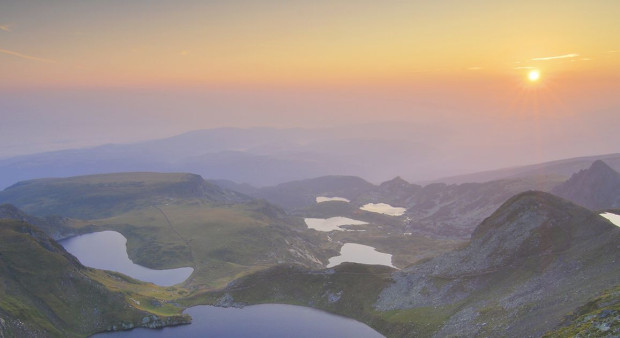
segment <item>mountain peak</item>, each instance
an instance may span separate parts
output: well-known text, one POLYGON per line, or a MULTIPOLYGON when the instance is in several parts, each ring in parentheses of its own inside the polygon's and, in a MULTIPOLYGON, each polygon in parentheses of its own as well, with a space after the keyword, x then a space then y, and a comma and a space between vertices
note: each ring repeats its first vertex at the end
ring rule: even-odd
POLYGON ((590 169, 615 171, 613 169, 602 160, 599 159, 599 160, 594 161, 590 167, 590 169))
POLYGON ((570 179, 555 188, 552 192, 557 195, 570 200, 576 203, 591 209, 596 210, 620 207, 620 174, 606 164, 601 160, 596 160, 588 169, 582 170, 572 175, 570 179))
POLYGON ((471 236, 471 241, 455 268, 449 267, 450 274, 457 274, 464 269, 471 271, 485 271, 495 269, 537 255, 546 255, 551 257, 583 242, 598 238, 603 234, 617 229, 593 212, 566 200, 548 193, 537 191, 529 191, 514 196, 507 201, 490 216, 479 225, 471 236))
POLYGON ((396 176, 396 177, 390 180, 384 182, 380 184, 381 187, 388 186, 408 186, 410 183, 400 177, 400 176, 396 176))
POLYGON ((551 194, 539 191, 527 191, 516 195, 512 197, 505 202, 490 216, 481 223, 474 231, 471 236, 472 240, 483 236, 488 232, 495 228, 500 227, 517 218, 523 216, 525 212, 530 215, 539 214, 543 212, 545 208, 551 207, 558 208, 560 203, 566 204, 566 202, 551 194))
POLYGON ((393 275, 394 283, 382 292, 375 306, 381 310, 424 308, 452 312, 451 317, 435 335, 440 336, 460 335, 469 336, 483 335, 498 336, 509 332, 511 336, 541 335, 549 329, 549 323, 559 323, 565 315, 609 287, 617 284, 620 280, 618 267, 620 230, 592 211, 549 193, 530 191, 513 196, 477 227, 468 246, 409 267, 393 275), (486 331, 485 327, 471 324, 482 322, 510 323, 494 332, 486 331), (522 317, 521 313, 528 313, 527 319, 522 317), (470 325, 462 325, 469 321, 470 325))

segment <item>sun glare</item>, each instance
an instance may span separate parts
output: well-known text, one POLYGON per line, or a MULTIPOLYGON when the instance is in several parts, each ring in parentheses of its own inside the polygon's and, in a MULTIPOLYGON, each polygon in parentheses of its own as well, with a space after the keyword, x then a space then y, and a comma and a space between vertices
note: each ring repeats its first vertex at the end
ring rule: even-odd
POLYGON ((538 81, 540 77, 540 74, 538 70, 532 70, 528 73, 528 77, 529 81, 534 82, 538 81))

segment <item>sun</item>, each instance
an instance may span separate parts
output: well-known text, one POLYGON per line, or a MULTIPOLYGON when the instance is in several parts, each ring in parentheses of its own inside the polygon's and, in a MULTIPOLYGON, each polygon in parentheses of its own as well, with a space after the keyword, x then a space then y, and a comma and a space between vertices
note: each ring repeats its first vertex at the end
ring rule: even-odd
POLYGON ((534 69, 528 72, 528 78, 530 82, 535 82, 539 80, 540 78, 540 73, 538 70, 534 69))

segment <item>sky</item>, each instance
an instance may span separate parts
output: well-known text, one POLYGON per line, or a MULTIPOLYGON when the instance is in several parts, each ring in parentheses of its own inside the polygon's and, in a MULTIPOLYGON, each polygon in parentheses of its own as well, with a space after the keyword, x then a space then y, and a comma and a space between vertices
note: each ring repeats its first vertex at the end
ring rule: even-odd
POLYGON ((446 151, 459 151, 462 147, 479 148, 480 156, 497 157, 496 167, 576 156, 620 152, 620 134, 617 130, 620 107, 620 6, 619 0, 505 1, 288 0, 242 1, 93 0, 89 1, 3 0, 0 8, 0 158, 21 154, 115 142, 130 142, 174 135, 190 130, 223 127, 301 127, 312 128, 386 122, 427 128, 427 132, 450 133, 446 151), (530 71, 537 70, 541 78, 534 82, 527 80, 530 71), (532 153, 532 147, 543 149, 532 153))

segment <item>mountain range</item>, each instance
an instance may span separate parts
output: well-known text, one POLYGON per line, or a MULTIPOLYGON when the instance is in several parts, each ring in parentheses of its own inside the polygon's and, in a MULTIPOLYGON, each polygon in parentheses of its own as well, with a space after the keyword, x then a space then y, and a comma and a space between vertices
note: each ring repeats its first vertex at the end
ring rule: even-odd
POLYGON ((498 180, 481 183, 448 184, 442 183, 433 183, 425 186, 409 183, 400 177, 375 185, 358 177, 348 176, 325 176, 317 178, 283 183, 275 186, 256 188, 245 184, 241 185, 229 181, 217 180, 211 181, 222 187, 240 192, 256 198, 261 198, 281 206, 294 215, 309 217, 331 217, 336 216, 359 217, 359 208, 367 203, 387 203, 393 206, 407 208, 405 213, 401 218, 400 233, 415 233, 438 237, 467 239, 476 226, 510 197, 518 193, 530 190, 549 191, 564 181, 555 176, 537 176, 498 180), (351 202, 346 204, 335 202, 317 204, 316 198, 322 196, 347 198, 351 202))
POLYGON ((605 162, 597 160, 587 169, 583 169, 571 176, 571 178, 562 184, 554 188, 552 192, 557 195, 563 197, 583 206, 593 210, 598 210, 620 208, 620 174, 613 169, 605 162))
POLYGON ((415 167, 423 164, 429 152, 429 146, 414 140, 403 133, 392 132, 389 137, 379 135, 379 127, 358 126, 358 128, 320 129, 285 129, 263 128, 244 129, 226 128, 194 131, 168 138, 129 144, 112 144, 89 148, 65 150, 0 159, 0 189, 22 180, 45 177, 61 177, 119 172, 151 171, 162 172, 192 172, 207 178, 232 180, 260 186, 276 184, 288 181, 332 174, 355 174, 373 179, 395 175, 399 172, 415 172, 415 167), (417 162, 408 161, 411 157, 419 158, 417 162))
POLYGON ((188 172, 198 174, 207 179, 222 179, 264 187, 291 181, 330 175, 358 176, 374 182, 380 182, 399 175, 412 182, 468 183, 546 175, 558 175, 564 179, 598 159, 603 159, 616 170, 620 170, 620 155, 616 154, 576 158, 528 166, 512 167, 503 163, 514 163, 501 156, 503 160, 476 158, 469 148, 446 153, 442 145, 448 138, 441 135, 431 134, 421 126, 391 124, 383 125, 373 124, 324 129, 228 128, 198 130, 167 138, 128 144, 111 144, 87 148, 72 149, 18 156, 0 159, 0 189, 20 181, 48 177, 59 177, 124 172, 188 172), (467 173, 475 173, 490 167, 507 167, 507 169, 456 177, 442 178, 467 173))
MULTIPOLYGON (((0 332, 4 335, 79 336, 112 329, 181 324, 190 319, 178 315, 183 308, 203 303, 224 306, 276 302, 312 306, 361 320, 387 336, 537 336, 550 332, 570 332, 617 308, 613 292, 620 284, 620 229, 596 213, 617 208, 619 174, 604 162, 596 161, 563 181, 556 175, 531 176, 477 183, 416 185, 398 177, 377 185, 354 176, 326 176, 260 188, 224 180, 206 181, 197 174, 134 172, 29 180, 16 183, 0 193, 0 203, 12 203, 0 206, 0 260, 2 269, 0 288, 0 332), (165 290, 118 274, 86 268, 53 240, 101 230, 115 230, 126 236, 128 255, 134 262, 152 268, 194 267, 194 273, 183 283, 165 290), (363 243, 393 254, 393 264, 402 269, 346 263, 326 270, 327 258, 335 256, 343 243, 363 243), (319 232, 307 228, 302 217, 354 217, 369 223, 343 231, 319 232), (406 209, 403 216, 384 215, 359 209, 365 203, 389 203, 406 209), (345 197, 350 200, 316 203, 316 197, 345 197)), ((596 324, 620 335, 620 324, 606 319, 596 324)))

